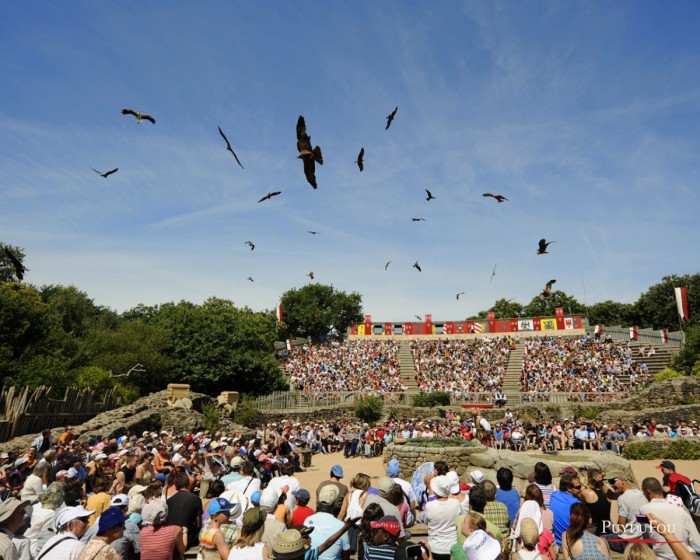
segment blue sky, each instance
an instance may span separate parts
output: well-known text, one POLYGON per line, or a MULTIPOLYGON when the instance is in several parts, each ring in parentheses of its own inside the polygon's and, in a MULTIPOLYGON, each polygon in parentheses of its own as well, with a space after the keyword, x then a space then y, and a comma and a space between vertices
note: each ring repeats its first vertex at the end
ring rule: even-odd
POLYGON ((416 314, 432 313, 434 320, 461 320, 505 296, 526 304, 554 277, 556 287, 590 304, 608 299, 630 303, 666 274, 698 273, 700 188, 700 5, 695 2, 243 2, 126 2, 17 2, 5 4, 0 27, 0 241, 25 248, 29 283, 75 285, 100 304, 122 311, 137 305, 186 300, 199 303, 214 295, 257 310, 274 308, 284 290, 305 285, 312 270, 317 281, 362 294, 364 310, 376 320, 410 320, 416 314), (295 124, 303 114, 313 143, 322 146, 325 164, 317 169, 318 190, 310 188, 296 154, 295 124), (155 115, 156 126, 119 114, 127 106, 155 115), (224 130, 246 169, 239 169, 217 133, 217 125, 224 130), (549 255, 534 255, 539 238, 556 240, 549 255), (511 200, 502 204, 481 196, 485 192, 502 193, 511 200), (360 173, 354 163, 361 146, 365 148, 365 171, 360 173), (396 105, 399 112, 387 132, 384 119, 396 105), (283 194, 259 205, 256 200, 274 189, 283 194), (89 168, 120 171, 104 180, 89 168), (426 187, 438 198, 426 203, 426 187))

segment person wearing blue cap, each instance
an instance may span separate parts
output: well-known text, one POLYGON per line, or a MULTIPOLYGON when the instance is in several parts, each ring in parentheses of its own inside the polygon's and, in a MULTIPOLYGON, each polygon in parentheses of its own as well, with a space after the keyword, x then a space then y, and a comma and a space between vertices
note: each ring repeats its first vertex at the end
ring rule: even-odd
POLYGON ((118 507, 110 507, 99 517, 97 535, 89 542, 81 552, 77 560, 90 560, 98 557, 102 560, 121 560, 121 556, 117 550, 112 547, 111 543, 123 536, 125 524, 127 517, 118 507))
POLYGON ((409 510, 406 517, 406 527, 410 527, 415 523, 415 519, 417 504, 417 498, 411 484, 407 481, 399 477, 400 467, 400 462, 396 459, 392 459, 387 466, 387 475, 396 483, 401 487, 406 501, 409 507, 409 510))
POLYGON ((294 494, 296 504, 294 510, 291 520, 291 526, 302 525, 308 517, 314 514, 314 511, 307 506, 310 500, 310 493, 305 488, 299 488, 294 494))
POLYGON ((221 530, 221 526, 228 522, 236 505, 221 497, 211 500, 208 509, 210 523, 208 528, 202 531, 199 538, 200 549, 200 553, 203 558, 215 558, 217 552, 221 558, 228 558, 230 553, 230 549, 221 530))
POLYGON ((338 489, 338 497, 334 509, 334 515, 338 515, 342 506, 345 496, 348 494, 349 490, 347 486, 340 481, 345 476, 341 465, 337 464, 332 466, 329 480, 323 482, 316 488, 316 502, 318 505, 319 499, 319 495, 324 486, 333 485, 338 489))

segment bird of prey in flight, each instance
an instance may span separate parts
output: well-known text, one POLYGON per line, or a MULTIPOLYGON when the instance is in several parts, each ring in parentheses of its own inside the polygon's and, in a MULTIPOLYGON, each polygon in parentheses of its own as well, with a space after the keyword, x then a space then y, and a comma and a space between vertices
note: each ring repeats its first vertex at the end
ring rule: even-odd
POLYGON ((496 266, 498 265, 494 265, 494 266, 490 279, 490 285, 492 282, 493 277, 496 275, 496 266))
POLYGON ((358 154, 358 158, 355 163, 357 164, 360 171, 361 172, 363 171, 364 167, 364 155, 365 151, 363 146, 358 154))
POLYGON ((539 241, 537 253, 539 255, 544 254, 548 254, 547 249, 550 244, 555 242, 557 241, 547 241, 544 238, 539 241))
POLYGON ((244 244, 249 246, 251 251, 255 249, 255 244, 251 241, 246 241, 244 244))
POLYGON ((552 291, 552 286, 555 282, 556 284, 556 279, 551 279, 546 285, 544 289, 540 295, 540 299, 543 300, 551 295, 552 291))
POLYGON ((258 199, 258 203, 268 200, 275 196, 277 196, 281 194, 281 191, 273 191, 275 192, 270 192, 259 200, 258 199))
POLYGON ((309 184, 316 190, 317 184, 315 174, 315 163, 323 164, 323 159, 321 149, 319 146, 312 148, 311 139, 307 133, 305 121, 303 116, 299 116, 296 128, 297 140, 298 158, 303 160, 304 173, 309 184))
POLYGON ((424 218, 416 217, 412 217, 411 220, 413 222, 427 221, 424 218))
POLYGON ((254 280, 252 276, 248 276, 247 279, 248 281, 253 282, 254 282, 254 280))
POLYGON ((320 233, 318 231, 308 230, 307 232, 312 235, 316 235, 320 233))
POLYGON ((313 271, 309 273, 307 275, 312 281, 315 277, 313 271))
POLYGON ((392 261, 390 259, 385 265, 385 270, 387 270, 392 261))
POLYGON ((226 143, 226 149, 231 152, 233 156, 238 164, 242 169, 244 168, 240 161, 238 157, 232 148, 231 145, 226 136, 220 127, 217 127, 220 134, 226 143))
POLYGON ((125 108, 120 112, 124 115, 132 115, 136 118, 138 125, 143 120, 149 121, 153 124, 157 123, 156 122, 155 118, 148 114, 139 112, 133 109, 125 108))
POLYGON ((386 117, 387 121, 386 127, 385 130, 388 130, 394 119, 398 109, 397 105, 394 110, 386 117))
POLYGON ((415 315, 416 318, 420 321, 424 320, 418 315, 415 315))
POLYGON ((500 203, 501 203, 508 200, 505 196, 498 194, 487 193, 483 193, 482 197, 490 197, 495 199, 500 203))
POLYGON ((28 270, 23 264, 17 256, 8 248, 4 246, 4 252, 6 256, 11 262, 15 271, 16 276, 21 283, 24 277, 24 273, 28 270))
POLYGON ((463 295, 466 293, 464 292, 460 292, 456 294, 456 300, 459 300, 461 295, 463 295))
POLYGON ((101 172, 93 168, 90 168, 94 171, 100 175, 101 177, 106 178, 110 175, 117 172, 119 168, 115 168, 111 170, 104 173, 101 172))
POLYGON ((413 268, 415 268, 420 272, 422 272, 422 269, 418 261, 417 261, 413 264, 413 268))
POLYGON ((431 192, 430 190, 426 189, 425 190, 425 191, 427 194, 426 200, 429 201, 436 198, 431 192))

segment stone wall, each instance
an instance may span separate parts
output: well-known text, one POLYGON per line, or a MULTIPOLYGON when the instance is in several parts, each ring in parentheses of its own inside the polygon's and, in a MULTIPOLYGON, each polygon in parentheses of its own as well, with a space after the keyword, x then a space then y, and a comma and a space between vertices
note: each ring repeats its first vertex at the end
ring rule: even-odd
POLYGON ((565 466, 575 466, 585 481, 587 469, 598 468, 609 474, 614 471, 623 473, 632 484, 637 485, 629 461, 612 453, 577 451, 568 451, 553 455, 537 455, 506 450, 495 450, 479 444, 472 447, 441 447, 433 448, 411 445, 410 440, 399 441, 387 447, 384 456, 385 464, 395 458, 399 460, 401 478, 411 480, 414 472, 418 466, 426 462, 446 461, 450 468, 456 472, 464 482, 471 482, 470 473, 478 468, 488 480, 496 481, 496 471, 502 466, 510 468, 514 474, 514 484, 523 491, 528 484, 527 476, 534 471, 535 462, 541 461, 547 464, 553 476, 554 484, 558 487, 559 473, 565 466))

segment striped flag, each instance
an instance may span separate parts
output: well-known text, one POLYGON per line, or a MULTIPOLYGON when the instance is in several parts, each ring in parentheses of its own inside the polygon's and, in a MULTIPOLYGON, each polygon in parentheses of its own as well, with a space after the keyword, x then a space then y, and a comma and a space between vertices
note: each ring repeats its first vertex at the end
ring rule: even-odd
POLYGON ((283 305, 279 304, 276 311, 278 322, 283 322, 282 310, 282 306, 283 305))
POLYGON ((638 328, 635 326, 633 326, 629 328, 630 340, 638 340, 638 328))
POLYGON ((483 332, 483 328, 481 323, 479 322, 473 322, 472 325, 472 329, 474 333, 481 333, 483 332))
POLYGON ((687 287, 674 287, 676 301, 679 317, 684 321, 689 322, 690 320, 688 310, 687 291, 687 287))
POLYGON ((663 344, 668 344, 668 331, 667 329, 663 329, 661 332, 661 335, 663 344))

